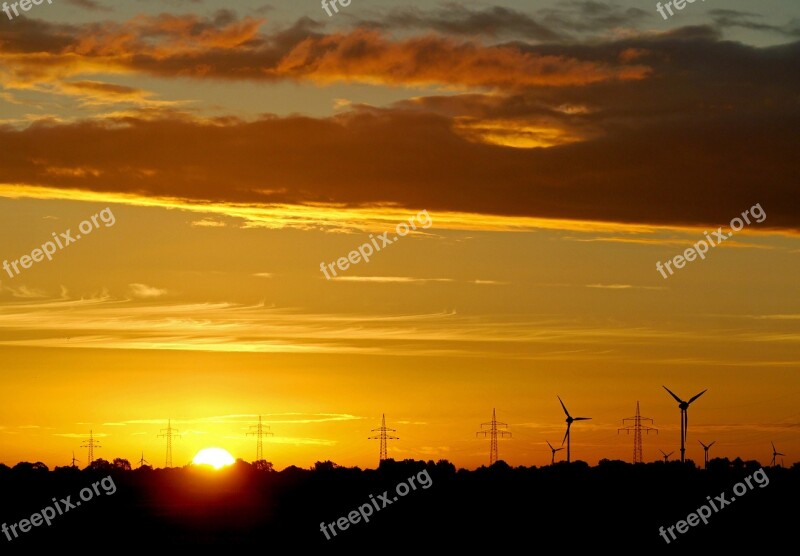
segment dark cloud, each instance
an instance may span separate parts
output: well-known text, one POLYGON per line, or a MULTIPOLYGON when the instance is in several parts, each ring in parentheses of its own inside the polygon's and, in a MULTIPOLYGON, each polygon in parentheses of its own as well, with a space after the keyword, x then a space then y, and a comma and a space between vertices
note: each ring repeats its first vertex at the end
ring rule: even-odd
MULTIPOLYGON (((390 38, 373 29, 330 34, 310 18, 270 35, 259 32, 260 21, 220 12, 212 19, 189 16, 141 17, 129 25, 62 26, 31 22, 0 31, 0 63, 19 78, 64 80, 48 73, 103 64, 130 72, 211 79, 299 79, 364 81, 397 84, 436 82, 462 86, 466 93, 416 98, 383 109, 361 106, 337 117, 323 119, 267 116, 255 122, 228 118, 206 122, 166 107, 152 106, 129 117, 60 125, 39 124, 23 129, 0 128, 2 182, 183 198, 195 202, 280 203, 337 203, 352 206, 392 203, 400 206, 490 214, 600 220, 630 223, 719 225, 758 202, 769 215, 764 225, 800 231, 800 165, 795 161, 799 147, 800 42, 760 48, 722 40, 719 26, 695 26, 611 41, 534 44, 521 42, 493 45, 438 36, 390 38), (550 148, 509 148, 538 141, 550 148)), ((140 91, 84 79, 66 82, 73 90, 112 98, 142 95, 140 91)), ((577 3, 593 18, 608 12, 594 2, 577 3)))
POLYGON ((793 20, 782 26, 768 24, 758 21, 761 16, 753 13, 724 9, 715 9, 708 12, 715 24, 719 29, 736 28, 769 32, 790 37, 800 37, 800 22, 793 20))
POLYGON ((559 4, 557 8, 551 8, 539 10, 541 21, 553 30, 567 32, 592 33, 602 32, 621 27, 635 27, 653 15, 639 8, 627 7, 622 7, 613 3, 604 3, 587 0, 570 0, 559 4))
POLYGON ((472 87, 510 88, 544 85, 582 84, 608 80, 642 79, 649 71, 646 67, 617 60, 590 62, 558 54, 542 55, 516 44, 486 45, 479 42, 430 35, 400 39, 389 37, 375 30, 357 29, 345 33, 325 34, 319 32, 320 24, 304 17, 291 27, 268 35, 259 32, 263 20, 251 18, 236 19, 231 12, 223 10, 210 19, 189 15, 140 16, 122 24, 108 22, 69 27, 39 23, 28 28, 36 30, 35 38, 20 36, 24 29, 0 30, 0 64, 7 66, 17 81, 40 82, 69 73, 96 72, 100 67, 113 71, 137 71, 156 75, 222 79, 343 81, 380 82, 395 85, 424 85, 439 84, 472 87), (29 56, 7 56, 13 53, 25 53, 29 56))
POLYGON ((508 8, 496 6, 477 11, 473 11, 457 4, 452 3, 442 8, 428 11, 413 7, 406 7, 394 10, 379 20, 362 20, 358 23, 363 26, 391 30, 431 30, 446 34, 457 35, 485 35, 493 37, 513 36, 520 38, 544 41, 556 41, 564 39, 562 35, 541 24, 527 14, 508 8))
POLYGON ((113 11, 112 8, 105 6, 94 0, 67 0, 67 3, 84 9, 90 11, 99 11, 108 12, 113 11))

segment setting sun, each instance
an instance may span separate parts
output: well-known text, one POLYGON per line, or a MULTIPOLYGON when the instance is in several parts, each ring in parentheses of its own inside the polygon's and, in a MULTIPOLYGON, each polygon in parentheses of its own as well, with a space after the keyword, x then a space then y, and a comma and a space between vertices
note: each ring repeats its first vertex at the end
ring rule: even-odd
POLYGON ((220 448, 206 448, 199 451, 193 459, 192 463, 196 465, 209 465, 216 469, 233 464, 235 461, 232 455, 224 449, 220 448))

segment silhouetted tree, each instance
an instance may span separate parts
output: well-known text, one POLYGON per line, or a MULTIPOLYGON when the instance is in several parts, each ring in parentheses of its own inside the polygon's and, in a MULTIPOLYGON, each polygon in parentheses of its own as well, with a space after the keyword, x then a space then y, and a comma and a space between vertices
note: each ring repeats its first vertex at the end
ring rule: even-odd
POLYGON ((273 464, 271 462, 261 459, 263 460, 258 460, 253 462, 253 466, 257 471, 274 472, 273 464))
POLYGON ((28 472, 46 472, 50 470, 44 463, 40 462, 31 463, 29 462, 20 462, 12 468, 17 471, 28 472))
POLYGON ((314 471, 321 472, 330 471, 341 466, 329 460, 325 460, 327 461, 321 462, 317 461, 314 465, 314 471))
POLYGON ((131 465, 127 459, 119 458, 115 458, 113 461, 113 467, 118 470, 129 471, 132 469, 131 465))
POLYGON ((104 472, 108 472, 112 471, 115 467, 111 463, 104 459, 100 458, 92 462, 87 468, 95 471, 104 472))

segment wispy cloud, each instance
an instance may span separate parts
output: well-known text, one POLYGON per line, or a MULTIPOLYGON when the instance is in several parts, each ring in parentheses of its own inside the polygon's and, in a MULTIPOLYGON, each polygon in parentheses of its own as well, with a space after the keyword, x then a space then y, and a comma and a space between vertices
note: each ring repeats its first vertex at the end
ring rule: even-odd
POLYGON ((129 284, 129 289, 132 296, 139 299, 151 299, 161 297, 167 294, 167 290, 139 283, 129 284))

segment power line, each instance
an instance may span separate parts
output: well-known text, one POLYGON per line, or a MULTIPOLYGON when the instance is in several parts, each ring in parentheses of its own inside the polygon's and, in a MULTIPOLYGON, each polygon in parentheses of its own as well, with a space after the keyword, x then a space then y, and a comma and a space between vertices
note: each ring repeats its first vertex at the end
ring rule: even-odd
POLYGON ((264 460, 263 455, 263 446, 262 437, 264 436, 273 435, 273 433, 264 431, 263 428, 269 429, 269 426, 262 426, 262 419, 260 414, 258 424, 259 425, 251 425, 250 428, 255 428, 255 431, 246 433, 246 436, 255 436, 257 439, 257 452, 256 461, 260 461, 264 460))
MULTIPOLYGON (((102 446, 93 437, 93 432, 91 429, 90 432, 89 439, 82 441, 81 446, 83 448, 88 448, 88 461, 87 465, 91 466, 94 460, 93 453, 95 448, 101 448, 102 446)), ((73 460, 74 458, 74 451, 73 453, 73 460)))
POLYGON ((387 459, 387 440, 399 439, 400 438, 386 434, 389 432, 397 432, 393 429, 387 428, 385 422, 385 414, 382 414, 381 428, 373 429, 370 432, 379 432, 380 434, 372 437, 368 437, 368 439, 376 439, 380 440, 380 450, 379 463, 387 459))
POLYGON ((498 430, 498 426, 504 428, 508 427, 507 423, 499 422, 496 419, 496 412, 493 407, 492 421, 480 424, 482 428, 486 426, 490 427, 489 430, 483 430, 476 433, 476 436, 483 434, 484 437, 489 436, 490 440, 490 466, 494 464, 498 459, 498 444, 497 440, 499 435, 500 437, 511 436, 510 432, 502 430, 498 430))
POLYGON ((632 429, 634 433, 633 463, 644 463, 642 445, 642 431, 646 431, 647 435, 652 429, 658 433, 658 429, 643 425, 641 423, 648 421, 653 423, 653 419, 641 417, 640 412, 639 401, 637 401, 636 410, 636 415, 633 417, 623 419, 623 424, 627 421, 633 421, 634 424, 629 426, 618 429, 618 435, 621 430, 625 430, 629 434, 632 429))
POLYGON ((167 441, 166 457, 165 468, 172 468, 172 438, 174 437, 181 438, 181 435, 177 434, 179 431, 171 427, 171 418, 168 422, 168 427, 165 429, 161 429, 161 434, 158 435, 158 437, 165 437, 167 441))

